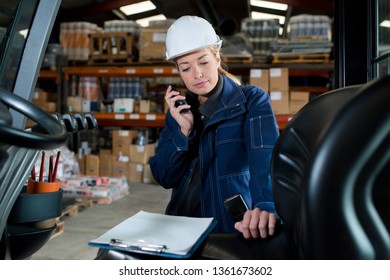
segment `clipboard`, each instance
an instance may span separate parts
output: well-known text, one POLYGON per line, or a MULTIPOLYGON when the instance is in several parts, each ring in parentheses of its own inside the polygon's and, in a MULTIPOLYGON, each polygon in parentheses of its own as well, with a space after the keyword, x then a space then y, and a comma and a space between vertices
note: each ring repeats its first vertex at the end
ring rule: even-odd
POLYGON ((179 216, 174 216, 143 211, 139 211, 138 213, 128 218, 99 237, 90 241, 88 245, 105 249, 146 254, 171 258, 185 259, 190 257, 200 245, 212 230, 216 224, 215 218, 198 218, 179 216))

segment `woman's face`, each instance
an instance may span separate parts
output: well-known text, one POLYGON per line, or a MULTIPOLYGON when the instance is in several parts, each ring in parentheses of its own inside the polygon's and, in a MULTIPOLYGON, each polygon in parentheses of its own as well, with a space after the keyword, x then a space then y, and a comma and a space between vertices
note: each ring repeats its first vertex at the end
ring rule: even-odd
POLYGON ((208 93, 214 89, 218 81, 219 74, 218 69, 219 68, 221 59, 218 55, 214 55, 209 49, 205 48, 183 56, 177 59, 176 63, 177 63, 179 73, 183 81, 188 89, 192 92, 200 96, 207 97, 208 93))

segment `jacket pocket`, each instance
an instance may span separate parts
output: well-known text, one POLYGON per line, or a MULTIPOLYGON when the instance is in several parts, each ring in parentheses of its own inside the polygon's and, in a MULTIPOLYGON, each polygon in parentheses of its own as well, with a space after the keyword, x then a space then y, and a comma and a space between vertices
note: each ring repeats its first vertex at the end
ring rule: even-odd
POLYGON ((264 115, 262 116, 257 116, 250 119, 250 130, 251 148, 254 149, 268 148, 272 148, 275 142, 276 136, 275 126, 274 119, 272 115, 264 115))
POLYGON ((224 144, 235 143, 240 142, 244 142, 244 128, 242 124, 242 122, 233 122, 231 123, 227 123, 223 125, 219 126, 216 132, 216 146, 224 144))

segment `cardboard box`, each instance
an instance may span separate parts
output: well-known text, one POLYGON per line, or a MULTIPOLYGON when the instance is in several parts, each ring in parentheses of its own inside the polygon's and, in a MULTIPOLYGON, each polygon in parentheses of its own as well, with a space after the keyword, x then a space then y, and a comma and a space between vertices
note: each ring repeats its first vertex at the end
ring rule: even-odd
POLYGON ((48 101, 48 92, 40 90, 37 90, 33 92, 32 99, 33 103, 35 101, 45 102, 48 101))
POLYGON ((149 164, 145 164, 143 170, 143 183, 148 184, 157 184, 157 183, 154 178, 149 164))
POLYGON ((100 150, 99 154, 100 166, 99 172, 100 176, 104 176, 111 177, 112 175, 112 167, 114 158, 115 158, 112 154, 111 150, 106 150, 108 149, 104 150, 100 150))
POLYGON ((145 27, 140 29, 139 46, 139 61, 160 60, 165 60, 166 53, 165 40, 166 34, 168 27, 162 26, 151 26, 145 27))
POLYGON ((97 155, 85 155, 85 175, 98 176, 99 176, 100 164, 99 156, 97 155))
POLYGON ((269 83, 270 91, 288 91, 289 89, 289 72, 288 68, 270 68, 269 71, 269 83))
POLYGON ((155 153, 155 144, 149 144, 145 145, 130 145, 130 162, 135 163, 147 164, 149 161, 150 157, 154 155, 155 153))
POLYGON ((134 99, 132 98, 116 98, 114 99, 113 108, 114 112, 125 113, 133 113, 134 111, 134 99))
POLYGON ((128 179, 128 175, 129 171, 128 168, 129 162, 119 161, 115 158, 117 157, 113 157, 112 166, 112 175, 113 177, 117 177, 126 176, 128 179))
POLYGON ((269 69, 251 69, 250 72, 250 84, 258 86, 264 90, 264 91, 269 92, 269 69))
POLYGON ((309 102, 310 94, 310 92, 302 91, 291 91, 290 94, 290 114, 295 114, 304 106, 309 102))
POLYGON ((141 113, 152 113, 156 112, 157 105, 156 102, 154 102, 150 100, 140 100, 140 104, 139 111, 141 113))
POLYGON ((275 115, 286 115, 290 113, 289 106, 289 92, 287 91, 271 91, 270 94, 271 104, 273 111, 275 115))
POLYGON ((85 156, 83 155, 79 156, 78 154, 76 157, 76 159, 79 165, 80 174, 85 174, 85 156))
POLYGON ((112 133, 112 153, 115 157, 121 154, 125 156, 129 156, 130 154, 130 149, 129 151, 130 146, 137 137, 138 135, 138 131, 136 130, 113 130, 112 133))
POLYGON ((143 181, 143 179, 144 165, 140 163, 134 163, 130 162, 128 166, 129 166, 128 181, 131 183, 142 183, 143 181))
POLYGON ((48 112, 52 113, 57 111, 57 104, 55 102, 51 102, 43 101, 33 100, 33 104, 41 108, 47 112, 48 112))
POLYGON ((82 98, 77 96, 69 96, 71 97, 67 97, 67 101, 68 111, 71 112, 82 112, 82 98))

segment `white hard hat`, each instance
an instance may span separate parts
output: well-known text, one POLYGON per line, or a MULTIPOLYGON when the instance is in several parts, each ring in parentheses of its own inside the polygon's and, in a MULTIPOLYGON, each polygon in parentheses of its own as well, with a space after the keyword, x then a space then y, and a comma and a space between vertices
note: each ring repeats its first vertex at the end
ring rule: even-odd
POLYGON ((196 16, 182 16, 173 23, 168 30, 166 36, 166 58, 169 62, 180 56, 206 47, 214 44, 217 48, 221 47, 222 42, 210 23, 204 19, 196 16))

